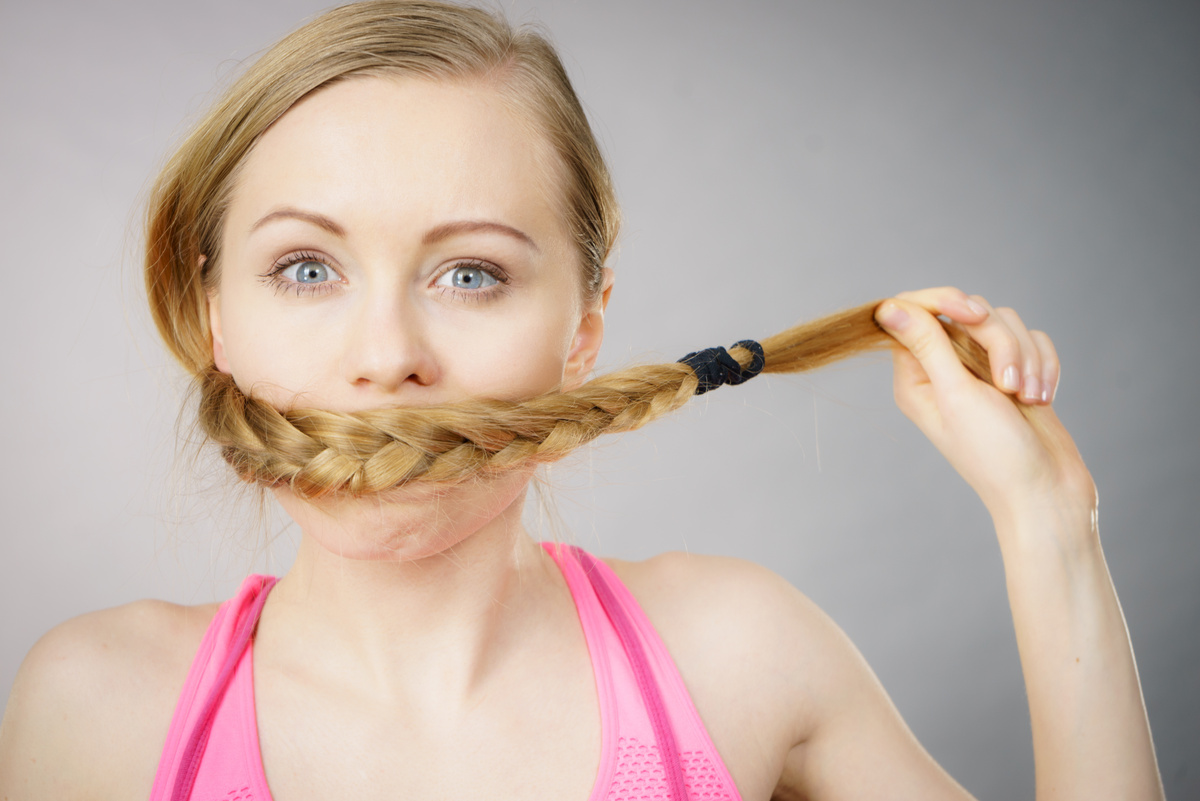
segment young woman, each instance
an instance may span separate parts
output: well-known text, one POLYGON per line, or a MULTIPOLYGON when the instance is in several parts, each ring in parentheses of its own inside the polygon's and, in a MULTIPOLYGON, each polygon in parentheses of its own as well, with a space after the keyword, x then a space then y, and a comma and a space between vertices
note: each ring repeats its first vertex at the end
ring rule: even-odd
POLYGON ((886 333, 895 339, 896 400, 978 493, 996 521, 1030 701, 1039 798, 1154 798, 1162 795, 1132 653, 1096 534, 1094 483, 1051 408, 1059 370, 1052 342, 1009 310, 949 287, 913 292, 764 341, 588 380, 601 343, 613 279, 605 264, 618 231, 617 211, 606 169, 558 59, 542 39, 471 8, 389 0, 339 8, 285 39, 245 74, 194 131, 164 171, 151 199, 145 273, 151 305, 167 345, 201 385, 201 421, 241 478, 268 487, 304 533, 295 565, 279 580, 255 575, 220 609, 144 602, 75 619, 47 634, 24 662, 0 731, 0 798, 437 798, 967 798, 916 742, 853 645, 812 603, 768 570, 734 560, 666 554, 640 563, 598 560, 574 549, 538 545, 521 527, 521 508, 533 469, 604 432, 635 428, 721 382, 816 365, 869 345, 886 333), (987 356, 965 368, 968 341, 987 356))

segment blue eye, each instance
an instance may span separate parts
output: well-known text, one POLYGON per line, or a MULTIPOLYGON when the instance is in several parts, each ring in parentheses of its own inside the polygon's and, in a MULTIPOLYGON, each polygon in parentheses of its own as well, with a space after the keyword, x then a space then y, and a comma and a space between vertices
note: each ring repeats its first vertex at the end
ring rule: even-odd
POLYGON ((306 260, 291 265, 282 272, 286 274, 290 273, 287 277, 299 284, 319 284, 330 280, 331 273, 335 279, 337 275, 328 266, 318 261, 306 260))
POLYGON ((438 278, 436 284, 440 286, 452 287, 456 289, 473 290, 484 289, 499 283, 498 278, 479 266, 467 264, 452 268, 438 278))
POLYGON ((312 252, 295 252, 279 260, 268 274, 263 276, 263 281, 278 291, 290 292, 298 296, 337 290, 344 282, 341 275, 328 263, 328 259, 312 252))

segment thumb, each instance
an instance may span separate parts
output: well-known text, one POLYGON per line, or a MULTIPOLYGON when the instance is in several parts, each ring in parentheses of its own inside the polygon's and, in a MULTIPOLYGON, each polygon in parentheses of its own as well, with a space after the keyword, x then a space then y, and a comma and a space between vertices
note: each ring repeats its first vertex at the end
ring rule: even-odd
POLYGON ((893 298, 885 301, 876 309, 875 318, 882 328, 910 352, 920 365, 933 385, 943 388, 949 388, 969 380, 971 376, 957 355, 943 326, 929 311, 909 301, 893 298))

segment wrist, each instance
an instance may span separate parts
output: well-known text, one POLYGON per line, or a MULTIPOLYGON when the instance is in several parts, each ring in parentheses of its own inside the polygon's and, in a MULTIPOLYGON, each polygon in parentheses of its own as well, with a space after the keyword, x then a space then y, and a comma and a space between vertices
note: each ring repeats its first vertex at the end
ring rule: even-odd
POLYGON ((1098 511, 1094 493, 1088 498, 1077 496, 1055 495, 1026 498, 1020 503, 989 508, 1002 551, 1023 550, 1048 546, 1067 554, 1078 550, 1091 551, 1099 544, 1098 511))
POLYGON ((1051 529, 1061 536, 1094 538, 1098 537, 1098 499, 1096 486, 1090 474, 1080 463, 1078 470, 1055 470, 1023 486, 1010 484, 1007 491, 997 497, 984 500, 1000 535, 1001 529, 1015 531, 1051 529))

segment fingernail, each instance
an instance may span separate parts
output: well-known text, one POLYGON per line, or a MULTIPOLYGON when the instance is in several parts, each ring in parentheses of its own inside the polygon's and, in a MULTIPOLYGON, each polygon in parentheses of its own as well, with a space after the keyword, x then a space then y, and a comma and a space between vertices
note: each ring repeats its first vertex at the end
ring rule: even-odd
POLYGON ((883 304, 878 311, 877 318, 882 325, 895 330, 904 330, 910 321, 909 315, 905 311, 895 304, 889 302, 883 304))
POLYGON ((1043 389, 1041 396, 1041 401, 1044 403, 1050 403, 1050 393, 1049 389, 1043 389))
POLYGON ((989 312, 983 305, 973 299, 969 298, 966 301, 967 307, 976 314, 982 316, 987 316, 989 312))
POLYGON ((1016 391, 1020 386, 1018 370, 1015 365, 1011 365, 1005 369, 1002 378, 1002 388, 1006 391, 1016 391))
POLYGON ((1023 394, 1026 399, 1030 401, 1036 401, 1040 399, 1042 395, 1040 381, 1037 376, 1029 375, 1025 379, 1023 394))

